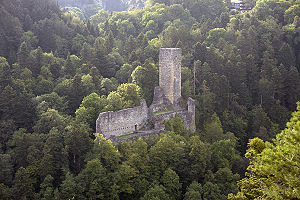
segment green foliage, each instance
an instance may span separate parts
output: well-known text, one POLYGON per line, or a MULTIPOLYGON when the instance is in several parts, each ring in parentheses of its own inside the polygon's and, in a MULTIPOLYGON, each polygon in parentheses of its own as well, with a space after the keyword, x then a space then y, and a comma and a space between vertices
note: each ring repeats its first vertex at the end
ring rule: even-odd
POLYGON ((170 200, 170 198, 166 192, 165 193, 165 188, 161 185, 153 185, 155 186, 151 187, 141 199, 142 200, 160 200, 158 199, 166 200, 170 200))
POLYGON ((68 12, 75 16, 77 16, 81 18, 82 20, 89 19, 90 15, 91 16, 98 12, 97 11, 101 9, 101 2, 97 0, 91 0, 87 1, 77 0, 73 1, 67 0, 58 0, 58 2, 64 12, 68 12))
POLYGON ((11 155, 7 154, 0 154, 0 170, 1 168, 0 175, 0 182, 6 185, 11 185, 12 181, 13 170, 12 161, 11 155))
POLYGON ((168 195, 169 193, 170 199, 180 199, 181 191, 181 184, 179 180, 179 176, 176 173, 176 172, 169 168, 164 173, 161 179, 161 183, 165 188, 168 195))
POLYGON ((77 192, 78 192, 77 189, 78 189, 73 174, 72 174, 69 172, 68 172, 65 179, 60 186, 60 195, 59 195, 61 199, 70 199, 76 196, 77 192))
POLYGON ((90 137, 90 130, 87 125, 84 124, 79 122, 76 122, 72 123, 68 126, 65 128, 67 129, 65 137, 65 143, 68 151, 69 165, 69 169, 76 174, 79 173, 82 169, 85 163, 85 158, 92 148, 92 141, 90 137))
POLYGON ((212 142, 211 143, 221 139, 225 136, 223 136, 223 131, 220 119, 219 118, 215 112, 211 117, 210 121, 204 124, 205 137, 208 142, 212 142))
POLYGON ((40 138, 37 134, 33 134, 27 133, 25 129, 19 129, 13 133, 12 139, 8 141, 8 145, 11 149, 10 153, 13 159, 14 163, 13 163, 17 169, 20 167, 27 167, 29 164, 34 162, 40 159, 42 155, 41 154, 43 144, 41 143, 40 138))
POLYGON ((124 163, 120 166, 119 173, 121 177, 122 177, 120 185, 120 192, 122 192, 126 194, 132 194, 135 192, 134 183, 137 179, 138 175, 138 170, 126 163, 124 163))
POLYGON ((54 179, 51 175, 47 175, 42 184, 41 185, 41 192, 40 190, 41 198, 43 200, 49 200, 54 198, 54 194, 53 183, 54 179))
POLYGON ((117 92, 120 96, 122 101, 123 101, 123 108, 128 108, 137 106, 140 104, 141 96, 141 90, 139 86, 131 83, 126 83, 128 84, 122 84, 117 88, 117 92))
POLYGON ((101 97, 97 94, 96 93, 92 93, 84 98, 80 106, 76 111, 75 114, 76 114, 76 118, 78 121, 88 123, 93 130, 95 130, 95 122, 97 119, 99 114, 104 108, 107 104, 107 101, 105 97, 101 97))
POLYGON ((251 121, 251 128, 253 136, 257 136, 263 139, 267 140, 273 137, 278 130, 277 129, 277 125, 273 123, 261 107, 258 107, 253 109, 251 114, 255 115, 254 116, 251 121), (268 132, 261 130, 269 130, 268 132))
POLYGON ((203 190, 201 184, 197 183, 199 182, 193 181, 188 187, 186 192, 184 196, 184 200, 202 200, 202 196, 203 190))
POLYGON ((255 138, 249 142, 249 148, 245 156, 250 160, 250 164, 247 169, 246 178, 243 179, 238 183, 241 190, 236 196, 232 195, 228 195, 230 199, 252 199, 261 198, 288 199, 296 199, 300 197, 298 189, 299 181, 297 174, 299 174, 299 153, 299 143, 300 129, 299 125, 300 119, 300 103, 298 103, 297 111, 293 112, 291 120, 287 124, 287 128, 283 130, 280 134, 278 134, 274 140, 274 145, 268 142, 264 142, 257 138, 255 138))
POLYGON ((95 132, 94 148, 93 147, 94 156, 100 160, 101 160, 102 165, 112 171, 118 168, 118 167, 120 160, 120 154, 119 152, 110 140, 106 139, 103 135, 96 133, 95 132))
MULTIPOLYGON (((63 10, 65 13, 65 15, 68 14, 75 17, 79 17, 81 20, 85 20, 85 17, 83 12, 80 8, 76 7, 64 7, 63 10)), ((87 10, 86 12, 88 12, 87 10)))
POLYGON ((1 153, 5 152, 5 151, 8 147, 8 141, 11 139, 13 134, 16 129, 16 127, 13 121, 11 120, 1 120, 0 123, 0 136, 1 144, 0 142, 1 149, 1 153))
POLYGON ((36 97, 36 101, 37 101, 39 105, 38 106, 38 110, 40 114, 47 111, 50 108, 56 110, 60 112, 64 112, 67 107, 67 103, 65 100, 65 98, 61 97, 57 94, 58 93, 53 92, 50 94, 45 94, 36 97))
POLYGON ((0 186, 0 198, 4 200, 9 200, 9 189, 5 184, 1 183, 0 186))
POLYGON ((119 80, 121 83, 125 83, 130 82, 129 79, 130 81, 132 70, 132 66, 128 64, 125 64, 121 66, 120 71, 119 69, 116 73, 116 77, 118 81, 119 80))
POLYGON ((227 197, 223 195, 222 196, 221 191, 217 184, 212 183, 208 181, 209 182, 206 182, 203 186, 203 199, 211 200, 216 199, 221 199, 219 200, 223 199, 225 200, 226 198, 227 197))
POLYGON ((33 127, 35 132, 38 133, 42 133, 47 134, 49 133, 51 129, 56 128, 60 131, 63 131, 66 125, 67 121, 67 119, 58 113, 59 112, 53 109, 48 109, 47 111, 41 114, 40 118, 37 122, 35 126, 33 127))
POLYGON ((42 163, 43 168, 40 173, 41 173, 42 177, 46 177, 46 176, 50 175, 55 179, 55 183, 53 184, 57 184, 61 182, 61 176, 63 175, 63 171, 67 166, 67 158, 66 154, 64 150, 64 143, 62 134, 55 128, 52 128, 46 141, 43 148, 43 156, 41 160, 41 165, 42 163))
POLYGON ((211 153, 211 163, 214 169, 215 170, 219 168, 223 168, 226 167, 230 169, 232 169, 233 164, 239 160, 241 159, 235 148, 235 141, 229 140, 221 140, 214 143, 212 145, 210 149, 211 153))
POLYGON ((143 93, 143 95, 149 105, 152 101, 153 97, 154 87, 158 85, 158 70, 154 63, 150 62, 152 61, 147 60, 144 64, 143 66, 139 66, 135 68, 131 75, 133 83, 137 84, 142 89, 143 93))
POLYGON ((221 191, 221 193, 225 196, 231 192, 232 191, 237 192, 238 190, 238 188, 236 184, 236 181, 238 181, 240 177, 239 174, 233 174, 231 170, 228 168, 221 168, 214 174, 215 180, 215 182, 219 187, 221 191))
POLYGON ((195 177, 202 178, 204 177, 207 166, 208 154, 209 156, 207 146, 201 141, 199 136, 194 136, 190 138, 190 140, 189 144, 190 144, 189 158, 190 162, 189 177, 191 180, 195 180, 195 177))
MULTIPOLYGON (((82 0, 59 0, 61 11, 56 0, 28 0, 16 1, 2 0, 0 12, 0 199, 183 199, 225 199, 228 193, 237 193, 236 180, 244 174, 247 162, 238 155, 245 152, 247 144, 251 138, 246 156, 250 161, 249 174, 240 183, 241 192, 230 198, 241 199, 253 199, 261 195, 271 199, 299 199, 297 187, 297 152, 297 113, 286 130, 271 144, 256 138, 272 141, 279 129, 283 129, 289 115, 295 108, 295 102, 300 99, 299 3, 295 1, 267 0, 245 0, 246 8, 254 7, 252 11, 240 13, 228 10, 230 2, 218 0, 151 0, 114 1, 82 0), (182 49, 182 94, 183 98, 192 97, 196 100, 196 134, 184 130, 182 121, 178 116, 165 122, 166 132, 152 137, 125 142, 116 146, 104 136, 94 135, 96 118, 102 112, 138 106, 143 97, 150 106, 154 87, 158 85, 159 47, 178 47, 182 49)), ((166 107, 165 112, 171 108, 166 107)))
POLYGON ((116 80, 112 78, 112 79, 105 78, 101 81, 102 91, 103 93, 107 95, 111 92, 116 90, 118 86, 119 85, 115 82, 117 81, 113 81, 116 80))
POLYGON ((32 100, 29 96, 31 95, 25 92, 21 82, 16 82, 12 85, 16 88, 14 88, 9 85, 5 86, 3 89, 0 94, 1 98, 0 99, 0 108, 1 118, 2 120, 6 120, 11 119, 15 121, 19 127, 23 127, 30 128, 32 127, 33 120, 35 120, 35 109, 36 109, 32 100), (21 111, 23 112, 18 112, 21 111), (18 113, 17 115, 15 114, 18 113))
POLYGON ((21 167, 22 168, 19 168, 15 175, 14 182, 14 187, 12 188, 13 192, 12 195, 13 199, 32 199, 34 195, 34 190, 33 186, 31 182, 29 173, 27 172, 25 168, 21 167))
POLYGON ((160 138, 160 139, 154 146, 153 145, 149 151, 150 161, 151 167, 151 171, 153 175, 153 178, 159 177, 161 175, 169 168, 174 168, 178 167, 180 163, 184 156, 184 152, 186 145, 186 143, 184 143, 184 138, 181 137, 183 136, 176 135, 173 133, 169 133, 160 138))
POLYGON ((90 17, 90 19, 92 23, 92 24, 97 25, 101 23, 104 23, 107 19, 109 15, 109 12, 102 10, 104 9, 99 9, 101 10, 98 10, 96 14, 90 17))
POLYGON ((175 116, 175 117, 170 119, 166 119, 164 123, 165 127, 166 132, 167 131, 169 131, 179 134, 183 134, 185 132, 184 125, 182 120, 179 116, 175 116))
POLYGON ((107 183, 106 171, 104 167, 103 167, 98 159, 94 159, 88 162, 86 167, 78 176, 79 183, 78 183, 84 190, 85 191, 81 191, 83 195, 90 199, 104 199, 104 190, 105 186, 107 183))
POLYGON ((224 111, 222 117, 222 126, 224 130, 224 132, 230 132, 234 134, 235 136, 235 137, 239 138, 239 142, 241 146, 242 151, 246 149, 247 143, 245 139, 247 136, 247 134, 248 120, 238 117, 232 112, 224 111))
POLYGON ((117 111, 121 109, 123 104, 125 104, 122 101, 122 99, 119 93, 115 92, 111 92, 107 97, 108 105, 111 105, 113 109, 113 111, 117 111))

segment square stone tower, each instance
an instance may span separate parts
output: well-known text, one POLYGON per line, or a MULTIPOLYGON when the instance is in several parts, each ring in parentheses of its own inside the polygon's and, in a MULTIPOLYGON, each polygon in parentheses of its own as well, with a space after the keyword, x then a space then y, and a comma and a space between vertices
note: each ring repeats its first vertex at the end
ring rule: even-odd
POLYGON ((170 100, 172 104, 176 103, 181 96, 181 60, 182 50, 179 48, 162 48, 160 49, 159 60, 159 85, 163 90, 165 94, 166 97, 170 100))

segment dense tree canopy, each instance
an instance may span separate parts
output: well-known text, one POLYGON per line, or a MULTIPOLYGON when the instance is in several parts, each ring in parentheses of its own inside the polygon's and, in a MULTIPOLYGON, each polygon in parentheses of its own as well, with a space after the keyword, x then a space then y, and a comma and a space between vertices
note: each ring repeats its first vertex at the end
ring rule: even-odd
POLYGON ((256 199, 260 198, 273 199, 296 199, 300 198, 299 187, 299 179, 300 167, 299 169, 300 158, 299 154, 300 148, 299 144, 300 134, 300 103, 298 103, 297 111, 293 112, 291 120, 287 123, 287 127, 279 134, 278 134, 274 140, 274 144, 267 142, 265 142, 258 138, 253 139, 248 143, 249 148, 245 156, 250 160, 250 164, 247 169, 246 178, 240 180, 238 184, 241 190, 236 196, 229 195, 230 199, 256 199))
POLYGON ((300 33, 299 2, 292 0, 245 0, 246 7, 254 9, 244 12, 230 10, 230 2, 218 0, 87 0, 15 0, 1 0, 0 5, 0 199, 206 199, 226 199, 229 193, 235 193, 229 197, 235 199, 252 199, 262 197, 285 199, 299 199, 298 183, 299 165, 299 107, 284 131, 276 136, 285 126, 292 111, 296 110, 296 102, 300 100, 300 33), (196 132, 186 131, 179 116, 165 121, 166 132, 147 138, 142 138, 124 142, 116 145, 102 135, 95 133, 95 121, 101 112, 114 111, 139 105, 141 99, 145 99, 148 105, 152 102, 154 87, 158 85, 158 60, 160 47, 177 47, 182 49, 182 100, 192 97, 196 102, 196 132), (249 160, 250 164, 245 178, 236 183, 245 173, 249 160), (240 157, 247 151, 246 158, 240 157))

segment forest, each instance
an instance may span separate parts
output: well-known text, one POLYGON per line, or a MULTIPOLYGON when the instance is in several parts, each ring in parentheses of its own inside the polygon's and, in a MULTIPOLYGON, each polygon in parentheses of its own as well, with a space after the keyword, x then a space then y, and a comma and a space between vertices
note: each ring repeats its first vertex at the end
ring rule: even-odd
POLYGON ((0 199, 7 200, 97 199, 136 200, 193 200, 300 199, 300 102, 300 55, 300 0, 243 0, 254 9, 244 12, 231 10, 231 1, 218 0, 29 0, 0 0, 0 199), (148 138, 139 138, 116 145, 99 133, 95 133, 95 122, 99 113, 137 106, 143 97, 149 106, 152 101, 154 87, 158 85, 158 62, 159 48, 177 47, 182 49, 182 98, 192 97, 196 102, 196 133, 185 130, 181 119, 177 117, 167 120, 165 132, 148 138))

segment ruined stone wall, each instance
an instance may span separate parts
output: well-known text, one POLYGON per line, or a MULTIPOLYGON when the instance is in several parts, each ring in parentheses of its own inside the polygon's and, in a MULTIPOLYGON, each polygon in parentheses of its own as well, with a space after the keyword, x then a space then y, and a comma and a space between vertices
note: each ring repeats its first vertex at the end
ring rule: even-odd
MULTIPOLYGON (((140 130, 143 126, 152 129, 142 133, 149 134, 162 131, 164 127, 163 123, 165 119, 168 119, 177 115, 182 118, 185 128, 195 131, 195 102, 193 99, 189 98, 187 102, 187 107, 180 104, 179 100, 181 97, 181 57, 182 51, 178 48, 163 48, 160 50, 159 77, 159 86, 155 87, 153 101, 151 106, 148 108, 145 100, 141 100, 141 105, 137 107, 121 110, 117 112, 107 112, 99 114, 99 116, 96 122, 96 132, 101 133, 108 138, 115 138, 114 141, 121 141, 122 139, 117 137, 119 136, 135 132, 136 130, 140 130)), ((137 137, 136 135, 131 137, 137 137)))
POLYGON ((171 107, 172 105, 169 99, 165 96, 164 92, 161 87, 157 86, 156 86, 154 90, 153 100, 152 103, 149 108, 153 113, 164 109, 167 107, 171 107))
POLYGON ((164 120, 168 119, 173 118, 177 115, 183 120, 184 127, 189 130, 194 131, 195 131, 195 113, 191 112, 188 110, 180 110, 182 111, 177 111, 173 112, 165 113, 154 115, 155 122, 154 126, 156 127, 154 128, 158 128, 162 126, 164 122, 164 120))
POLYGON ((166 96, 173 104, 176 103, 181 96, 181 60, 182 50, 179 48, 162 48, 160 49, 159 62, 159 85, 163 90, 166 96))
POLYGON ((143 127, 146 123, 148 119, 148 108, 145 100, 141 100, 141 102, 140 106, 132 108, 126 109, 121 110, 116 112, 108 112, 100 113, 98 118, 96 122, 96 131, 97 133, 101 133, 106 137, 108 138, 113 135, 115 136, 119 136, 127 134, 132 133, 134 132, 136 127, 135 127, 137 124, 137 129, 139 129, 143 127))

